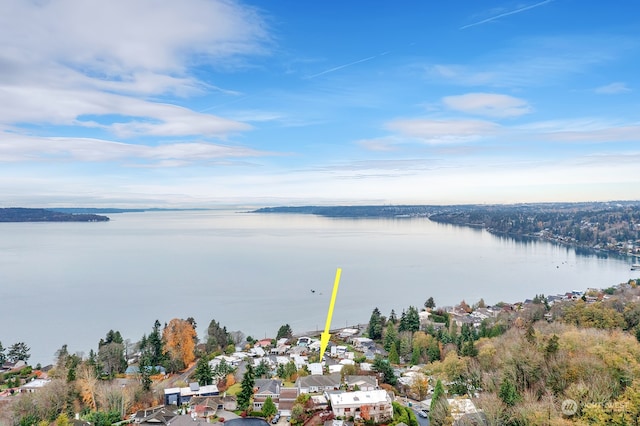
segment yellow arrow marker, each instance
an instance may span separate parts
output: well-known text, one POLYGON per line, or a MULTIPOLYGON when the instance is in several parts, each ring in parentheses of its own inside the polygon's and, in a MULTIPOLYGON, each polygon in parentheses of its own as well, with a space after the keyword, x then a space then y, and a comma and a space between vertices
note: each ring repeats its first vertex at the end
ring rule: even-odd
POLYGON ((324 331, 321 335, 321 344, 320 357, 319 362, 321 363, 329 341, 331 336, 330 331, 331 320, 333 312, 339 284, 341 273, 341 268, 337 268, 333 289, 326 322, 324 331))

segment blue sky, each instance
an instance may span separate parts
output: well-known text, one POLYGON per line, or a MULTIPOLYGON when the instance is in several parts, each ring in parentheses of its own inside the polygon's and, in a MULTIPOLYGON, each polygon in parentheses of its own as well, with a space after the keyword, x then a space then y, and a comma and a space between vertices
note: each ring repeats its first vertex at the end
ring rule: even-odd
POLYGON ((3 0, 0 5, 0 198, 5 206, 184 206, 365 203, 503 203, 640 199, 640 4, 631 0, 612 3, 577 0, 514 1, 315 1, 242 2, 203 0, 109 0, 3 0))

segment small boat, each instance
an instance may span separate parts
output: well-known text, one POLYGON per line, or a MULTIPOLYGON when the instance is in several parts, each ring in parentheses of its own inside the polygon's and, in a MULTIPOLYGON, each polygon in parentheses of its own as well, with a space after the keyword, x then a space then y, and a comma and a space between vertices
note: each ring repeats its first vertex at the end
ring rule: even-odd
POLYGON ((632 271, 639 270, 640 270, 640 264, 633 264, 631 265, 631 269, 632 271))

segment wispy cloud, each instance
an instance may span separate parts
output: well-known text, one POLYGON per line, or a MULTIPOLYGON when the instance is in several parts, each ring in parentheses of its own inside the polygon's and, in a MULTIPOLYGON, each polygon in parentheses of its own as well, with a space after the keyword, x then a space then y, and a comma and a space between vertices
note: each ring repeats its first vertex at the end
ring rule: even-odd
POLYGON ((223 145, 204 142, 172 143, 150 146, 87 138, 41 137, 26 136, 7 133, 0 133, 0 162, 8 163, 19 162, 67 162, 71 161, 91 163, 96 162, 116 162, 129 165, 138 164, 160 164, 173 167, 224 159, 231 160, 241 158, 251 158, 278 155, 274 152, 259 151, 244 147, 223 145))
POLYGON ((307 76, 306 79, 311 79, 327 74, 349 67, 357 64, 365 62, 370 61, 384 55, 388 54, 390 52, 383 52, 383 53, 365 58, 331 68, 318 73, 307 76))
POLYGON ((501 13, 479 21, 463 26, 459 28, 461 30, 475 26, 491 22, 504 17, 516 14, 539 7, 552 2, 554 0, 544 0, 544 1, 530 5, 526 6, 513 10, 501 13))
POLYGON ((594 88, 594 92, 598 94, 605 94, 609 95, 612 94, 616 94, 627 93, 632 91, 625 83, 621 82, 614 82, 607 85, 601 86, 595 89, 594 88))
POLYGON ((569 35, 560 37, 537 37, 515 40, 506 47, 494 50, 489 54, 483 54, 464 63, 434 63, 425 65, 425 76, 429 79, 434 79, 463 86, 513 88, 549 86, 567 82, 568 78, 583 74, 596 66, 610 65, 626 55, 635 55, 639 44, 636 38, 608 35, 588 36, 569 35))
POLYGON ((500 131, 500 126, 492 122, 479 120, 471 120, 449 119, 444 120, 424 119, 398 119, 390 122, 386 124, 386 128, 392 131, 395 131, 406 137, 415 138, 424 142, 435 145, 467 142, 477 140, 487 136, 494 135, 500 131))
POLYGON ((370 151, 387 152, 397 151, 399 142, 397 138, 393 137, 383 137, 379 138, 367 139, 362 139, 355 142, 358 146, 370 151))
POLYGON ((532 109, 527 102, 521 99, 506 95, 489 93, 469 93, 463 95, 443 97, 443 104, 450 109, 466 113, 497 118, 504 118, 515 117, 530 113, 532 109))

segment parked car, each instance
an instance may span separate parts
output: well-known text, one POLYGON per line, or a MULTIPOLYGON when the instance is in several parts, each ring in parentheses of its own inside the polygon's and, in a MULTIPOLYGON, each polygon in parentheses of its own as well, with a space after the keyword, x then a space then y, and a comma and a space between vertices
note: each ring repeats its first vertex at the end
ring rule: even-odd
POLYGON ((426 418, 428 417, 428 413, 424 410, 420 410, 418 413, 420 417, 426 418))
POLYGON ((271 422, 273 424, 277 424, 280 418, 280 414, 276 414, 273 418, 271 422))

